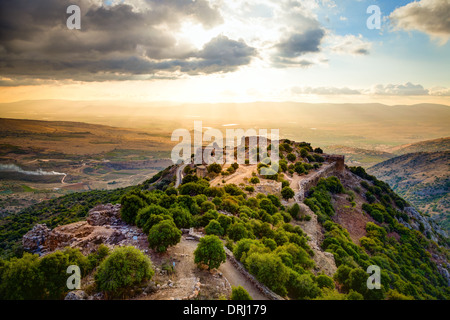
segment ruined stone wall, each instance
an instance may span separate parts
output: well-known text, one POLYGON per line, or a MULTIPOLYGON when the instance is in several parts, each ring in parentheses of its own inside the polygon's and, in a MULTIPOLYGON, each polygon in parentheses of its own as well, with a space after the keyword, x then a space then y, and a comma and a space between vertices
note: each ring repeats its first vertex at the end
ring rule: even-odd
POLYGON ((319 182, 320 178, 327 178, 331 176, 340 174, 344 172, 345 168, 345 160, 344 156, 336 155, 323 155, 326 161, 321 168, 317 171, 310 177, 299 182, 299 192, 295 196, 295 201, 302 202, 305 198, 307 192, 319 182))
MULTIPOLYGON (((233 254, 228 248, 224 247, 227 259, 236 269, 240 273, 251 283, 252 283, 257 290, 266 297, 271 300, 283 300, 285 299, 278 295, 262 284, 252 275, 248 272, 242 264, 235 258, 233 254)), ((183 233, 189 236, 185 239, 191 238, 189 239, 199 241, 204 235, 193 232, 193 229, 181 229, 183 233)))

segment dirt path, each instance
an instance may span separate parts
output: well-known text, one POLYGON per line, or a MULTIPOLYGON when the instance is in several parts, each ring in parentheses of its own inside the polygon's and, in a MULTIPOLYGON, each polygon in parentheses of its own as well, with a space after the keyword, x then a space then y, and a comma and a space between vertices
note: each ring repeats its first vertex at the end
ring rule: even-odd
POLYGON ((242 286, 250 295, 254 300, 269 300, 263 295, 262 295, 258 289, 254 287, 252 283, 251 283, 238 271, 236 269, 231 262, 227 261, 219 267, 219 271, 222 272, 224 277, 228 280, 231 286, 242 286))
POLYGON ((251 282, 250 282, 228 261, 222 264, 217 271, 210 272, 206 270, 200 270, 194 262, 194 252, 198 245, 198 241, 192 240, 187 240, 184 235, 179 244, 168 249, 167 253, 162 255, 150 252, 151 259, 154 265, 158 269, 152 280, 160 287, 156 292, 146 295, 141 295, 136 299, 145 300, 163 300, 182 299, 190 296, 194 293, 196 285, 200 282, 201 284, 199 294, 202 298, 211 299, 217 299, 221 296, 225 296, 228 298, 231 293, 231 286, 242 286, 247 290, 254 300, 267 300, 251 282), (175 261, 175 273, 170 275, 160 272, 162 264, 173 264, 175 261))
POLYGON ((184 164, 177 168, 176 175, 176 179, 175 188, 177 188, 181 185, 183 176, 182 175, 184 169, 187 165, 188 164, 184 164))
POLYGON ((222 181, 224 179, 226 184, 234 184, 239 185, 240 183, 244 183, 244 178, 246 178, 250 179, 252 176, 252 172, 257 172, 257 166, 255 165, 240 165, 236 172, 229 176, 224 176, 220 175, 213 179, 210 183, 211 186, 216 186, 219 184, 223 184, 222 181))

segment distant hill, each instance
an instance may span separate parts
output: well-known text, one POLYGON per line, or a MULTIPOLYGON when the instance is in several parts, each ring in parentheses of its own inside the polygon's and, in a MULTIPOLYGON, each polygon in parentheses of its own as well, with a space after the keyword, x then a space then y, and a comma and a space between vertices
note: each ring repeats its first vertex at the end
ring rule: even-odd
POLYGON ((388 151, 394 154, 399 155, 410 153, 423 152, 431 152, 450 151, 450 137, 441 138, 433 140, 429 140, 416 143, 403 145, 391 148, 388 151))
MULTIPOLYGON (((450 151, 444 151, 440 152, 424 152, 405 154, 380 163, 368 169, 368 173, 374 175, 379 179, 388 183, 396 192, 414 205, 424 213, 438 216, 437 219, 440 220, 442 227, 449 231, 450 229, 450 165, 450 151)), ((405 147, 403 150, 411 150, 422 146, 427 147, 427 144, 416 144, 420 146, 405 147)), ((449 139, 439 139, 445 141, 449 139)))
POLYGON ((229 124, 236 124, 235 128, 250 129, 279 129, 281 137, 297 141, 307 141, 315 145, 325 146, 340 145, 372 150, 390 151, 384 150, 391 147, 450 136, 448 121, 450 117, 450 106, 434 104, 400 105, 391 106, 380 104, 341 104, 282 102, 223 103, 213 104, 194 104, 151 102, 111 101, 75 101, 53 100, 35 100, 6 103, 0 103, 0 117, 9 118, 60 121, 74 121, 119 127, 151 130, 154 133, 169 137, 174 129, 185 128, 192 131, 194 120, 202 120, 203 126, 225 130, 229 124))
POLYGON ((324 148, 324 152, 345 155, 347 164, 353 166, 361 166, 365 168, 369 168, 379 163, 403 154, 423 152, 433 152, 450 151, 450 137, 436 139, 423 141, 391 147, 380 147, 376 150, 353 147, 345 145, 332 145, 324 148))
POLYGON ((334 146, 325 147, 324 150, 327 153, 343 155, 346 157, 346 164, 350 166, 361 166, 367 168, 372 166, 383 161, 393 158, 395 155, 391 153, 382 151, 365 149, 339 145, 332 145, 334 146))

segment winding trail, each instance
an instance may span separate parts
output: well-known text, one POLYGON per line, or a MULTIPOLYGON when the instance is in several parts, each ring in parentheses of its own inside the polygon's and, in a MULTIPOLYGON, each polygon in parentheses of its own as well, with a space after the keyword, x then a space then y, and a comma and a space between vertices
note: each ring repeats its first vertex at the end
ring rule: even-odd
POLYGON ((181 185, 182 179, 182 173, 184 169, 187 165, 188 164, 184 164, 177 168, 176 175, 176 179, 175 188, 177 188, 181 185))
POLYGON ((239 272, 227 258, 227 261, 220 266, 218 270, 223 273, 223 275, 229 282, 231 286, 242 286, 250 295, 254 300, 269 300, 265 296, 261 294, 259 290, 239 272))

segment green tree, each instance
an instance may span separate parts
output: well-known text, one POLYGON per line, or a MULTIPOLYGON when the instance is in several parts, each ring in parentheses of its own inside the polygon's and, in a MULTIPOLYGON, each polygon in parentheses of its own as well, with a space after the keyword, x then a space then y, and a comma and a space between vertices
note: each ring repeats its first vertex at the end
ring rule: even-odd
POLYGON ((101 243, 96 252, 89 254, 87 258, 88 260, 88 270, 90 271, 97 267, 110 253, 110 249, 105 245, 101 243))
POLYGON ((224 234, 224 230, 220 223, 216 220, 215 219, 211 220, 207 226, 206 225, 205 231, 207 235, 214 235, 221 236, 224 234))
POLYGON ((295 194, 293 190, 289 187, 287 186, 282 189, 281 194, 284 199, 287 200, 294 198, 295 194))
POLYGON ((191 227, 193 223, 193 219, 191 213, 186 209, 178 206, 173 208, 169 209, 169 214, 171 214, 175 223, 178 228, 189 228, 191 227))
POLYGON ((290 153, 287 155, 287 159, 291 162, 294 162, 296 160, 296 156, 292 153, 290 153))
POLYGON ((287 287, 290 295, 296 299, 314 299, 320 295, 320 289, 309 274, 301 274, 301 275, 294 271, 291 271, 287 287))
POLYGON ((226 256, 223 244, 217 236, 213 235, 208 235, 202 238, 201 238, 196 250, 194 252, 194 262, 199 265, 203 264, 208 266, 208 270, 214 269, 219 267, 221 263, 226 262, 226 256))
POLYGON ((181 232, 176 226, 174 222, 169 220, 165 220, 153 226, 150 230, 148 236, 149 247, 159 252, 165 252, 169 246, 174 245, 180 242, 181 236, 181 232))
POLYGON ((253 177, 248 181, 253 184, 256 184, 260 183, 260 179, 257 177, 253 177))
POLYGON ((121 212, 120 210, 121 219, 127 223, 130 224, 134 225, 135 221, 138 211, 144 207, 146 205, 143 200, 139 196, 132 194, 130 195, 126 195, 121 198, 121 212))
POLYGON ((207 168, 208 173, 215 173, 220 174, 222 170, 222 166, 220 164, 214 163, 210 165, 207 168))
POLYGON ((231 300, 253 300, 249 293, 241 286, 235 287, 233 285, 232 289, 231 300))
POLYGON ((112 297, 116 297, 123 296, 127 289, 153 277, 154 272, 150 258, 136 248, 131 246, 117 248, 101 263, 95 276, 95 281, 98 288, 112 297))
POLYGON ((226 234, 229 227, 232 223, 232 218, 228 216, 223 214, 219 214, 217 221, 220 223, 224 231, 226 234))
POLYGON ((238 241, 244 238, 249 238, 251 232, 249 232, 243 223, 234 223, 229 227, 228 232, 229 237, 235 241, 238 241))
POLYGON ((316 277, 316 281, 319 287, 322 288, 326 288, 333 289, 335 288, 335 284, 332 278, 324 274, 321 274, 316 277))
POLYGON ((151 205, 146 207, 139 210, 137 215, 135 219, 136 225, 141 228, 144 227, 150 217, 154 215, 169 215, 169 211, 166 209, 158 205, 154 204, 151 205))
POLYGON ((23 300, 42 299, 44 296, 44 291, 45 285, 42 273, 39 268, 39 259, 38 255, 34 255, 27 253, 25 253, 22 258, 13 258, 9 261, 6 262, 3 268, 0 286, 0 299, 11 300, 23 300))
POLYGON ((56 251, 43 257, 40 261, 40 265, 39 267, 43 275, 46 290, 46 294, 49 299, 59 299, 63 298, 64 293, 68 291, 66 283, 68 276, 66 272, 67 268, 70 264, 69 263, 69 256, 60 251, 56 251))
POLYGON ((289 278, 289 269, 283 263, 281 259, 278 255, 271 253, 253 253, 248 256, 245 261, 245 265, 248 270, 252 274, 260 281, 266 285, 275 292, 283 296, 287 293, 285 285, 289 278))

